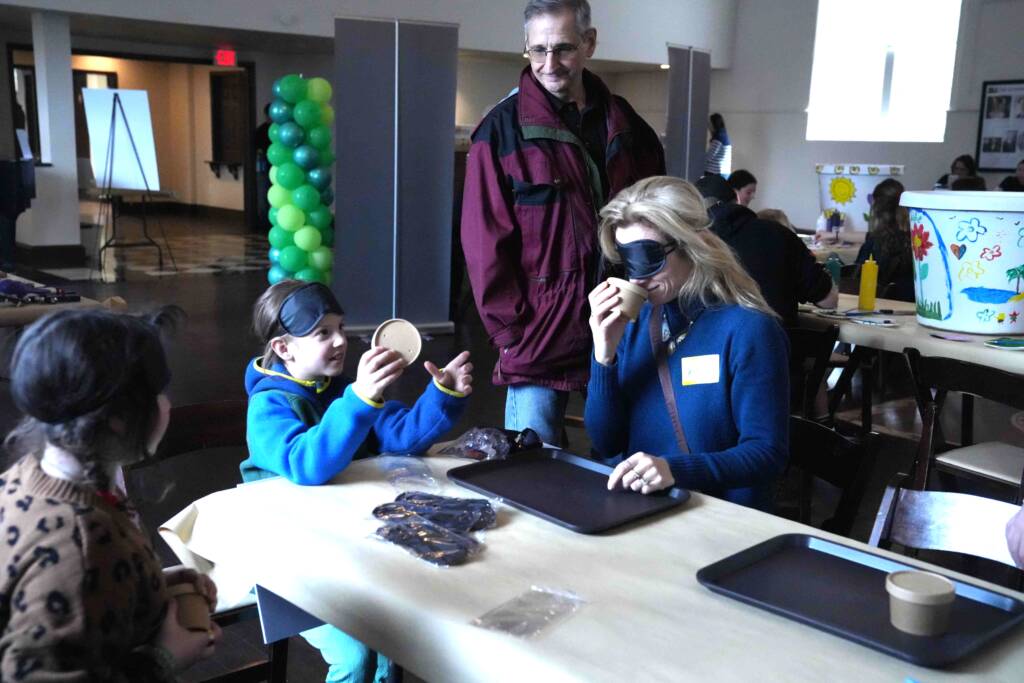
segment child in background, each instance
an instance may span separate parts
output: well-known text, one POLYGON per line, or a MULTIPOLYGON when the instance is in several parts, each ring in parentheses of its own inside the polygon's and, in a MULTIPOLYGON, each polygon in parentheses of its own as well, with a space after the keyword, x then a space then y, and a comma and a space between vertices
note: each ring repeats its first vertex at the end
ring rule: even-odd
MULTIPOLYGON (((458 421, 473 386, 468 352, 464 351, 442 369, 427 360, 425 367, 434 378, 412 408, 382 398, 383 391, 401 375, 406 365, 398 353, 379 346, 361 355, 355 381, 342 376, 347 347, 342 309, 329 289, 321 284, 286 280, 269 287, 254 305, 254 330, 265 345, 263 356, 248 363, 245 382, 249 398, 247 436, 250 457, 240 465, 244 481, 279 475, 304 486, 326 484, 354 459, 381 452, 421 454, 458 421)), ((390 661, 379 655, 375 660, 366 646, 329 624, 302 633, 310 643, 319 648, 330 666, 327 681, 383 681, 390 673, 390 661)))
POLYGON ((166 585, 191 581, 213 606, 217 591, 209 579, 183 567, 163 571, 124 492, 122 466, 151 456, 167 429, 170 406, 164 391, 170 376, 157 327, 176 317, 167 310, 151 321, 102 311, 59 311, 41 319, 24 331, 12 358, 11 392, 15 404, 26 416, 8 436, 4 446, 20 460, 0 476, 0 509, 7 541, 0 545, 0 646, 0 681, 175 681, 175 673, 212 654, 220 632, 215 624, 208 633, 188 631, 177 622, 177 601, 169 600, 166 585))

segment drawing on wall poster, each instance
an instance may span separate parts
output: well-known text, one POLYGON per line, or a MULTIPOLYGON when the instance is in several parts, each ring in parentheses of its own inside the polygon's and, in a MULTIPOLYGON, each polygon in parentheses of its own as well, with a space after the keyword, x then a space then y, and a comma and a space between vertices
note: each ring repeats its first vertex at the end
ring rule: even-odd
POLYGON ((1024 80, 1009 80, 1007 81, 987 81, 983 83, 976 151, 979 169, 983 171, 1014 171, 1019 160, 1020 151, 1024 151, 1024 80))

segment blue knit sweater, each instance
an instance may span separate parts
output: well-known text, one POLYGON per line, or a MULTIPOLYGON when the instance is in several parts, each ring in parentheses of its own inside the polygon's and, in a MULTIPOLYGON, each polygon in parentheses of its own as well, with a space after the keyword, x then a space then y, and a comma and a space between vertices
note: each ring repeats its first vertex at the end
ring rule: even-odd
POLYGON ((788 458, 788 415, 789 409, 788 342, 779 324, 767 315, 734 304, 704 309, 700 304, 688 306, 684 313, 674 302, 663 307, 673 340, 694 320, 687 335, 668 358, 675 400, 691 454, 681 453, 664 400, 648 332, 652 306, 646 303, 637 322, 629 325, 617 349, 616 363, 607 367, 593 360, 585 411, 586 428, 598 455, 614 461, 641 451, 667 459, 677 486, 699 490, 737 503, 765 510, 772 508, 773 479, 783 471, 788 458), (718 382, 682 386, 682 364, 700 356, 717 356, 718 382))
POLYGON ((319 485, 328 481, 344 469, 354 458, 375 453, 419 454, 424 452, 443 434, 452 428, 465 409, 466 397, 432 382, 411 409, 396 400, 379 403, 364 400, 353 390, 350 379, 339 377, 320 385, 294 379, 279 363, 270 371, 261 368, 256 359, 247 366, 245 382, 249 398, 247 418, 247 437, 249 456, 240 466, 245 482, 278 474, 301 485, 319 485))

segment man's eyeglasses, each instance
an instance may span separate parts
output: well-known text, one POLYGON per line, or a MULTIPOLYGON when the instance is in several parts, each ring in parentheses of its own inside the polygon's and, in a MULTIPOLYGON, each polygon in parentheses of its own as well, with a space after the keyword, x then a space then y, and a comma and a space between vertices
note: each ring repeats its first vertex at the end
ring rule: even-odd
POLYGON ((559 44, 549 48, 538 46, 528 47, 524 52, 524 56, 530 60, 537 63, 545 62, 548 54, 552 54, 557 61, 575 55, 583 41, 574 45, 566 43, 559 44))

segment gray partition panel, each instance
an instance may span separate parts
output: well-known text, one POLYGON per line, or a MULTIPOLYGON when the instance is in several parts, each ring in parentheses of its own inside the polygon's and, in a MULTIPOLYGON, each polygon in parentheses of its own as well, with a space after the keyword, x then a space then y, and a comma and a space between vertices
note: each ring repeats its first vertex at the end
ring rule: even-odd
POLYGON ((703 175, 706 147, 708 140, 708 127, 711 70, 710 53, 692 49, 690 64, 689 112, 690 126, 689 158, 687 179, 693 181, 703 175))
POLYGON ((689 115, 690 99, 690 72, 691 50, 687 48, 670 47, 668 48, 669 78, 668 109, 666 129, 666 161, 667 173, 672 176, 687 178, 690 137, 689 115))
POLYGON ((335 195, 336 230, 333 289, 346 311, 346 322, 352 325, 373 325, 389 317, 393 308, 393 278, 394 228, 396 23, 391 21, 337 19, 335 23, 335 64, 334 91, 336 156, 335 195))
POLYGON ((420 324, 448 321, 451 259, 455 112, 458 30, 454 25, 427 24, 400 22, 398 30, 398 65, 399 83, 398 114, 398 253, 397 304, 398 316, 420 324))

